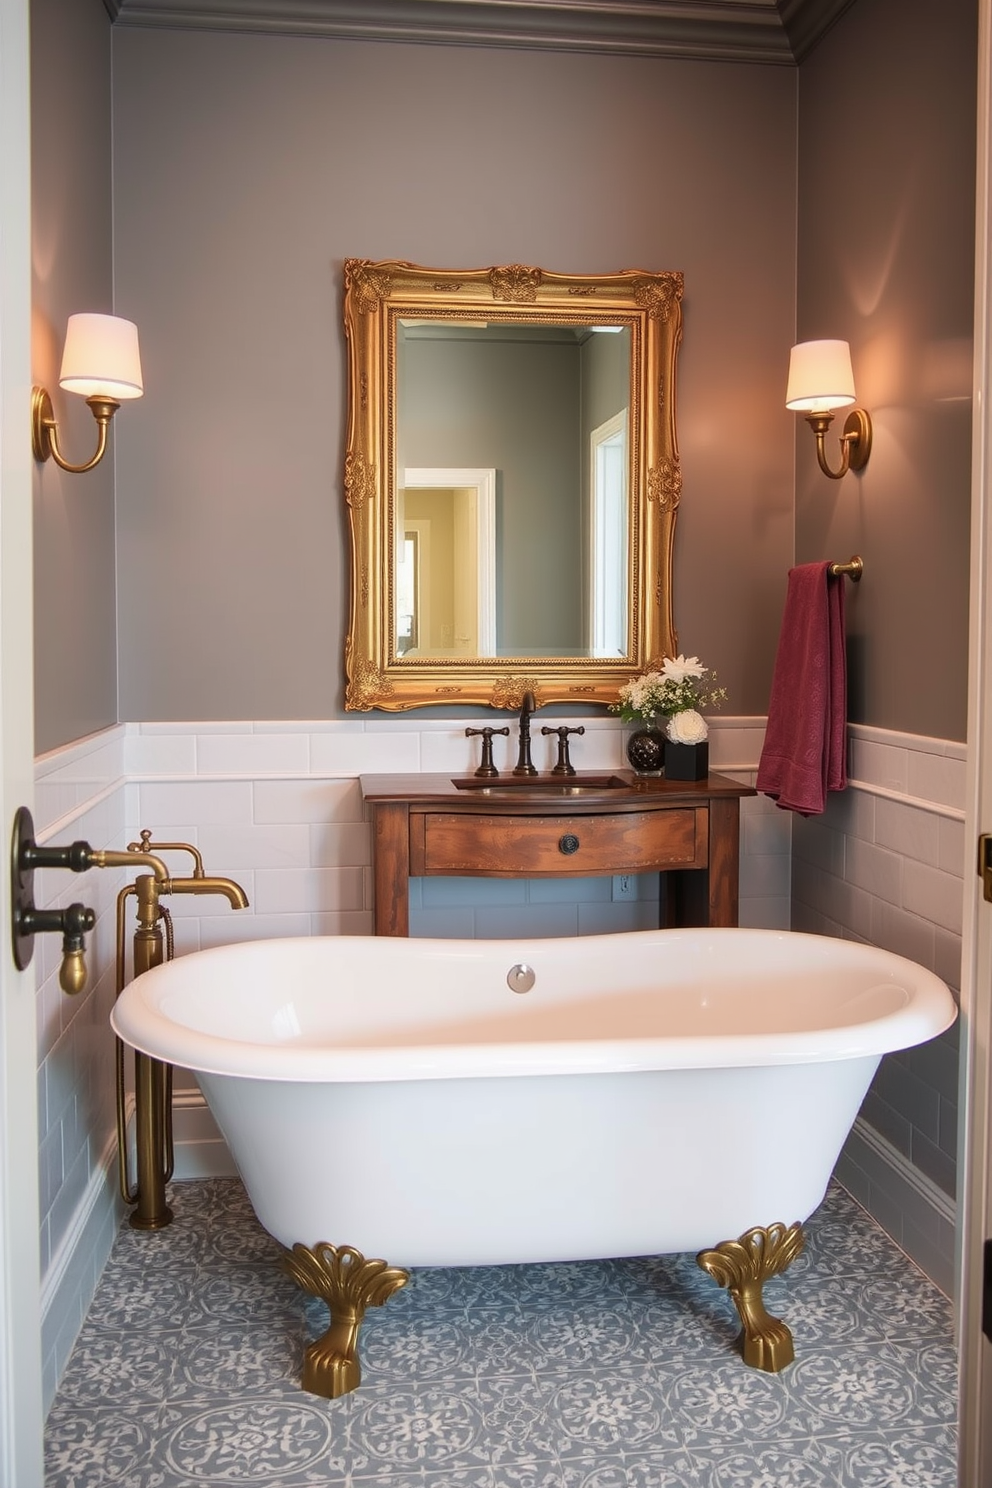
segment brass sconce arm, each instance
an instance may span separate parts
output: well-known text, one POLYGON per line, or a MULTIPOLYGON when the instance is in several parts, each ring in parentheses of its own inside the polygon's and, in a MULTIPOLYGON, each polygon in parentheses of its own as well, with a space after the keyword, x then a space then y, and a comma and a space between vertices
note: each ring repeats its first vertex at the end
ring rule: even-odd
POLYGON ((42 463, 51 457, 60 468, 69 473, 86 473, 98 464, 106 452, 110 422, 120 406, 120 402, 105 396, 92 396, 86 399, 98 426, 98 444, 95 454, 86 462, 75 464, 66 460, 58 445, 58 429, 50 396, 44 388, 34 387, 32 395, 32 448, 35 459, 42 463))
POLYGON ((50 395, 45 387, 35 386, 32 393, 32 449, 36 460, 43 463, 51 457, 63 471, 75 474, 88 472, 99 463, 107 449, 109 425, 123 400, 142 397, 143 387, 137 330, 134 323, 117 316, 90 312, 72 314, 68 319, 59 379, 61 388, 85 398, 98 426, 97 450, 89 460, 76 464, 67 460, 59 447, 58 428, 50 395))
POLYGON ((825 435, 835 416, 830 412, 808 412, 805 416, 815 435, 817 459, 822 472, 831 479, 842 479, 850 470, 859 471, 865 467, 870 453, 872 440, 872 426, 870 416, 865 410, 856 408, 848 414, 840 440, 842 457, 839 469, 831 468, 827 460, 825 449, 825 435))

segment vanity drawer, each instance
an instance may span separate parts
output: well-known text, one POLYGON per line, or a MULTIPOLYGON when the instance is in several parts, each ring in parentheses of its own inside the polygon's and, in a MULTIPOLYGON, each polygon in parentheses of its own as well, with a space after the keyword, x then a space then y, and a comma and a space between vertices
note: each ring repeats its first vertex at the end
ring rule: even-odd
POLYGON ((543 817, 430 813, 422 815, 423 838, 411 819, 411 874, 415 876, 447 874, 478 874, 492 877, 595 875, 672 868, 706 868, 708 813, 706 806, 649 812, 543 817))

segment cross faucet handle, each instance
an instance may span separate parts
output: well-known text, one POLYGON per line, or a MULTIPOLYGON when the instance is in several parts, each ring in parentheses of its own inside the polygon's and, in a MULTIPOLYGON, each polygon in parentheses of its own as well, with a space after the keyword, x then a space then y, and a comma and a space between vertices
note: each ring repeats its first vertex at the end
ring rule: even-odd
POLYGON ((542 727, 542 735, 558 735, 558 755, 557 762, 551 773, 555 775, 571 776, 577 774, 569 758, 568 736, 572 734, 583 735, 585 731, 584 726, 571 727, 563 726, 556 727, 542 727))
POLYGON ((495 777, 499 773, 493 762, 493 738, 494 734, 509 735, 509 727, 496 728, 488 725, 481 728, 465 728, 466 737, 481 736, 483 740, 481 764, 475 772, 476 776, 487 778, 495 777))

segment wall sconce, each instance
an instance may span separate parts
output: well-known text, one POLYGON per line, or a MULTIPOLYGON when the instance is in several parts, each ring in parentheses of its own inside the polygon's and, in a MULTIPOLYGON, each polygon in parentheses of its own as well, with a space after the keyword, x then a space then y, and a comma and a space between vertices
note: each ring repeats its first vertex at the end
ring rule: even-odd
POLYGON ((839 469, 832 469, 827 462, 824 446, 824 436, 832 421, 834 410, 852 406, 856 400, 849 344, 844 340, 820 340, 801 343, 792 348, 786 402, 788 409, 804 412, 816 438, 817 459, 823 473, 833 479, 840 479, 850 470, 862 470, 866 464, 871 450, 872 428, 870 416, 865 410, 856 407, 848 414, 840 440, 842 447, 842 462, 839 469))
POLYGON ((59 381, 61 387, 84 396, 98 425, 99 435, 96 453, 86 463, 72 464, 63 457, 58 442, 58 430, 50 396, 45 388, 35 387, 32 394, 32 447, 35 459, 42 463, 51 456, 60 468, 71 473, 85 473, 100 463, 106 449, 109 424, 123 399, 142 397, 143 387, 136 326, 130 321, 111 315, 84 313, 71 315, 68 321, 59 381))

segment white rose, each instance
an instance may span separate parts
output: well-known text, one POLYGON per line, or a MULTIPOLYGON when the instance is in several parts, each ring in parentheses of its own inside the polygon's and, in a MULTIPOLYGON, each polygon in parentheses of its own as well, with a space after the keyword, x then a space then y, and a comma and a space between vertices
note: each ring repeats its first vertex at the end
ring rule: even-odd
POLYGON ((700 743, 708 737, 708 726, 701 714, 691 709, 685 709, 671 716, 667 726, 667 736, 671 741, 686 744, 700 743))

